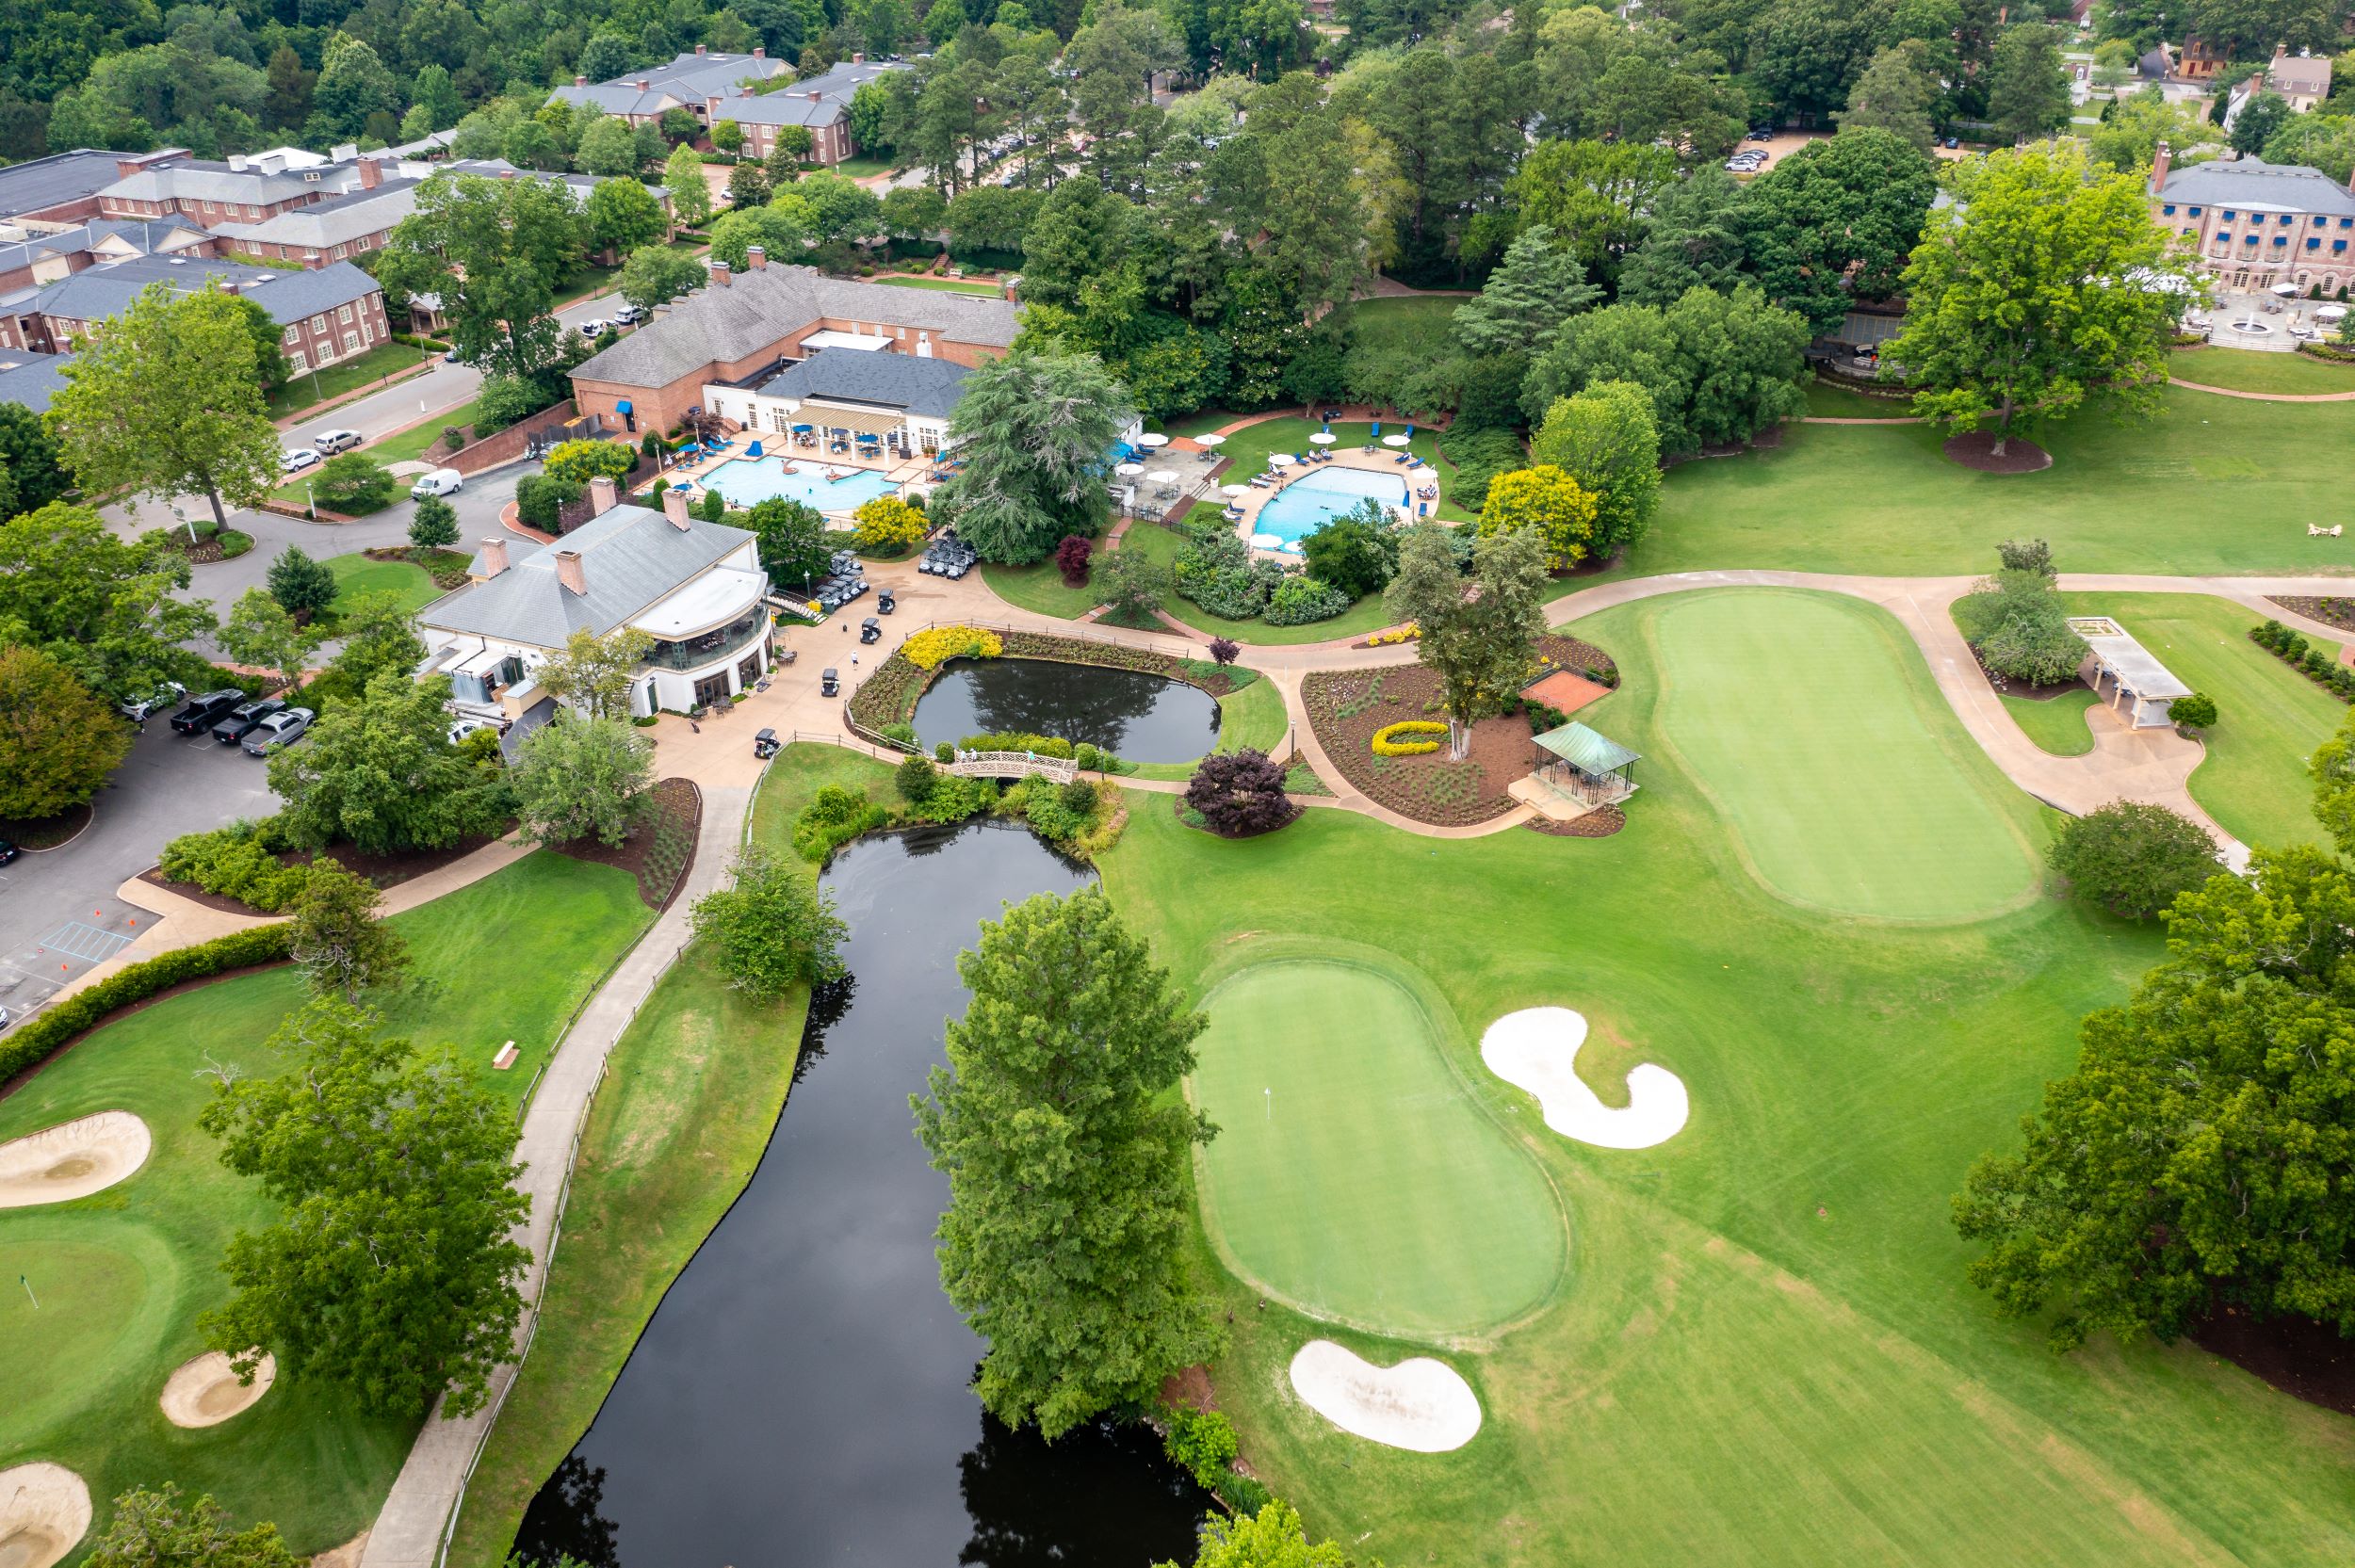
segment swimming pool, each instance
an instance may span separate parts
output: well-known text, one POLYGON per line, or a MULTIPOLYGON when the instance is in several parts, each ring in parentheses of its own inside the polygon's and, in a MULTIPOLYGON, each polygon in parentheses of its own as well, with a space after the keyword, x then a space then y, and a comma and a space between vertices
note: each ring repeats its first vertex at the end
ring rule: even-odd
POLYGON ((1365 499, 1376 499, 1390 507, 1406 506, 1409 487, 1402 476, 1338 466, 1312 470, 1291 481, 1264 504, 1251 525, 1255 536, 1274 536, 1279 543, 1260 546, 1297 555, 1300 540, 1330 518, 1354 509, 1365 499))
POLYGON ((810 460, 796 460, 796 473, 783 472, 787 459, 773 455, 754 459, 734 459, 706 473, 699 482, 723 494, 733 508, 747 509, 761 501, 781 497, 800 502, 822 512, 847 514, 875 496, 896 493, 899 487, 882 474, 868 470, 852 470, 842 478, 829 482, 823 476, 823 467, 810 460))

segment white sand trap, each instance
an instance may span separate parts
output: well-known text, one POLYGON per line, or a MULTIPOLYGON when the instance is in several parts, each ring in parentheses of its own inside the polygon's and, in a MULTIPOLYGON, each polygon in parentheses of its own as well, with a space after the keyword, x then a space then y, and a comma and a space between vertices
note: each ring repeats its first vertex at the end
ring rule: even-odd
POLYGON ((1290 1376, 1294 1390, 1310 1408, 1345 1431, 1390 1447, 1424 1453, 1447 1452, 1464 1446, 1478 1432, 1483 1417, 1477 1397, 1464 1378, 1444 1363, 1426 1357, 1410 1358, 1389 1368, 1377 1367, 1337 1343, 1320 1339, 1306 1344, 1291 1362, 1290 1376))
POLYGON ((0 1209, 64 1202, 96 1193, 128 1177, 147 1160, 153 1144, 147 1123, 128 1111, 111 1110, 82 1117, 0 1145, 0 1209))
POLYGON ((250 1384, 241 1384, 226 1352, 208 1351, 178 1366, 168 1380, 158 1401, 166 1416, 179 1427, 194 1429, 219 1425, 252 1406, 268 1391, 275 1380, 275 1357, 264 1354, 250 1384))
POLYGON ((50 1568, 68 1555, 87 1533, 93 1514, 89 1489, 77 1473, 50 1463, 33 1463, 0 1470, 0 1568, 50 1568))
POLYGON ((1587 1035, 1587 1023, 1580 1012, 1557 1006, 1518 1010, 1496 1020, 1482 1036, 1481 1058, 1493 1074, 1538 1099, 1547 1127, 1573 1140, 1603 1148, 1638 1149, 1661 1144, 1683 1128, 1690 1113, 1686 1086, 1674 1073, 1652 1063, 1638 1064, 1627 1074, 1629 1103, 1623 1109, 1606 1107, 1574 1071, 1574 1060, 1587 1035))

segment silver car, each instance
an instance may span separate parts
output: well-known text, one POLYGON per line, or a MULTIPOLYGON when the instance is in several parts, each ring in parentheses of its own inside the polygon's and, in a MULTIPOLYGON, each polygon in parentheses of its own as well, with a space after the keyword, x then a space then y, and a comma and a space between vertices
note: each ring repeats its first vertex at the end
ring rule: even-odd
POLYGON ((246 752, 256 757, 265 757, 292 744, 301 737, 315 719, 315 711, 301 706, 284 710, 265 719, 242 738, 241 745, 246 752))
POLYGON ((359 432, 349 429, 338 428, 324 431, 314 438, 314 447, 324 456, 333 455, 361 446, 363 439, 359 432))

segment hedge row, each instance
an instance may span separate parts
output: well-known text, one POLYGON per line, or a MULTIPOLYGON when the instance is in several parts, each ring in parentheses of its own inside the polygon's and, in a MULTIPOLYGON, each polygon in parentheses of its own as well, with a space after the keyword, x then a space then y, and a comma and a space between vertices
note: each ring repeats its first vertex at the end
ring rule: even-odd
POLYGON ((0 1083, 41 1062, 78 1036, 103 1023, 108 1015, 187 980, 207 978, 235 970, 286 961, 290 957, 291 925, 283 922, 251 929, 165 953, 135 964, 53 1005, 11 1035, 0 1040, 0 1083))

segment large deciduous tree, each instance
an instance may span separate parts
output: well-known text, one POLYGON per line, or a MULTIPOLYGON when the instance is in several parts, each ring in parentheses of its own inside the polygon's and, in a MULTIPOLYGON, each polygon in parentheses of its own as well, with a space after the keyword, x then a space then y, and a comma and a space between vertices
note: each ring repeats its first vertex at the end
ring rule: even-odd
POLYGON ((1817 333, 1835 331, 1854 300, 1885 299, 1897 292, 1908 258, 1918 242, 1938 185, 1929 154, 1887 130, 1845 127, 1832 139, 1810 143, 1758 180, 1749 190, 1752 219, 1748 238, 1759 283, 1770 299, 1807 317, 1817 333))
POLYGON ((184 293, 161 280, 148 286, 67 364, 50 413, 70 465, 86 490, 97 494, 121 490, 159 500, 189 493, 205 497, 217 524, 226 526, 227 508, 258 506, 281 477, 279 435, 268 416, 252 335, 240 299, 206 287, 184 293))
POLYGON ((612 178, 600 183, 591 194, 583 209, 589 249, 623 256, 663 240, 669 224, 658 200, 634 178, 612 178))
POLYGON ((1507 190, 1519 208, 1523 224, 1550 226, 1557 241, 1580 261, 1587 276, 1608 284, 1616 281, 1621 259, 1643 239, 1651 204, 1675 183, 1679 164, 1674 151, 1643 143, 1632 146, 1593 141, 1546 141, 1523 161, 1507 190))
MULTIPOLYGON (((1297 1511, 1279 1498, 1263 1503, 1256 1514, 1241 1514, 1231 1518, 1213 1514, 1203 1527, 1193 1568, 1351 1568, 1352 1560, 1338 1543, 1330 1540, 1311 1544, 1297 1511)), ((1156 1568, 1181 1568, 1176 1562, 1163 1562, 1156 1568)))
POLYGON ((695 937, 713 946, 717 967, 732 987, 759 1001, 775 1001, 796 986, 816 985, 839 978, 844 972, 838 950, 848 929, 836 914, 832 897, 800 868, 753 846, 740 853, 732 866, 729 883, 699 899, 690 912, 695 937))
POLYGON ((617 279, 619 293, 642 312, 649 312, 703 285, 706 271, 699 260, 657 244, 633 251, 625 262, 617 279))
POLYGON ((1916 412, 1963 431, 1991 427, 1998 455, 2014 430, 2028 430, 2088 403, 2106 402, 2133 413, 2154 411, 2167 378, 2166 354, 2173 324, 2193 285, 2185 263, 2169 254, 2167 236, 2152 223, 2140 183, 2130 175, 2092 170, 2084 152, 2072 147, 2001 152, 1955 174, 1958 206, 1934 213, 1904 277, 1910 306, 1904 330, 1884 350, 1918 388, 1916 412))
POLYGON ((616 719, 569 719, 542 726, 524 741, 513 777, 518 816, 534 842, 556 843, 593 837, 609 849, 620 847, 641 816, 644 794, 654 782, 653 743, 626 723, 616 719))
POLYGON ((493 179, 473 175, 436 174, 416 189, 416 210, 395 227, 378 266, 378 278, 388 289, 406 295, 430 294, 439 297, 455 345, 465 362, 527 380, 557 361, 560 332, 553 317, 557 285, 583 255, 588 226, 562 184, 534 178, 493 179))
POLYGON ((447 739, 449 686, 446 676, 414 682, 404 671, 389 670, 373 677, 361 699, 324 711, 302 743, 273 755, 268 764, 270 786, 287 802, 282 816, 296 843, 314 849, 343 840, 369 853, 445 847, 470 832, 495 830, 504 817, 508 796, 501 782, 484 778, 447 739))
POLYGON ((1628 381, 1595 381, 1573 396, 1555 400, 1532 442, 1532 462, 1559 466, 1596 499, 1590 555, 1604 559, 1637 543, 1648 529, 1661 490, 1660 441, 1652 401, 1647 390, 1628 381))
POLYGON ((1928 47, 1919 40, 1907 40, 1882 49, 1872 57, 1850 91, 1847 106, 1837 118, 1842 131, 1875 129, 1892 134, 1912 147, 1927 152, 1935 131, 1932 109, 1943 90, 1930 61, 1928 47))
POLYGON ((2182 893, 2200 886, 2221 870, 2214 843, 2197 823, 2163 806, 2120 800, 2067 821, 2048 850, 2048 863, 2076 897, 2131 919, 2143 920, 2166 911, 2182 893))
POLYGON ((422 1416, 438 1396, 454 1415, 481 1408, 491 1369, 511 1356, 523 1304, 517 1285, 530 1254, 508 1234, 527 1217, 530 1202, 514 1188, 517 1127, 512 1108, 471 1078, 449 1053, 423 1058, 405 1040, 379 1038, 376 1017, 333 998, 314 1000, 284 1024, 269 1045, 291 1063, 278 1077, 225 1080, 199 1123, 222 1142, 221 1161, 284 1207, 275 1224, 233 1236, 222 1266, 236 1294, 199 1320, 210 1343, 248 1371, 267 1348, 286 1376, 338 1385, 356 1408, 374 1414, 422 1416))
POLYGON ((950 429, 964 465, 936 493, 934 508, 984 559, 1020 565, 1043 560, 1064 536, 1097 532, 1106 510, 1105 474, 1114 442, 1134 422, 1125 391, 1092 356, 1017 348, 1003 358, 979 366, 967 375, 950 429))
POLYGON ((57 441, 43 426, 41 419, 22 404, 0 402, 0 523, 40 509, 64 495, 73 485, 57 441))
POLYGON ((180 645, 214 628, 209 604, 186 602, 175 593, 190 585, 191 570, 186 556, 156 534, 127 542, 112 533, 91 509, 53 503, 0 525, 0 639, 37 647, 109 698, 145 696, 174 672, 193 675, 193 656, 180 645))
POLYGON ((187 1502, 176 1485, 167 1481, 158 1492, 137 1486, 114 1498, 112 1518, 85 1560, 89 1568, 299 1568, 309 1560, 297 1557, 284 1544, 274 1523, 265 1522, 236 1530, 227 1511, 208 1494, 187 1502))
POLYGON ((1673 455, 1751 439, 1762 428, 1804 412, 1805 348, 1811 334, 1804 317, 1770 304, 1754 285, 1743 284, 1730 295, 1694 286, 1665 310, 1622 303, 1574 317, 1533 366, 1523 392, 1523 409, 1535 420, 1542 418, 1557 398, 1601 380, 1626 380, 1651 394, 1663 451, 1673 455))
POLYGON ((703 172, 704 165, 692 146, 683 142, 670 154, 664 167, 664 184, 670 194, 672 210, 681 223, 690 227, 698 227, 709 218, 712 207, 709 190, 703 172))
POLYGON ((1010 1426, 1033 1421, 1049 1440, 1109 1406, 1147 1396, 1167 1374, 1214 1350, 1220 1337, 1187 1265, 1190 1152, 1215 1130, 1173 1092, 1194 1060, 1192 1043, 1208 1021, 1185 1007, 1175 984, 1098 889, 1062 897, 1041 894, 983 926, 978 946, 958 961, 971 1003, 947 1029, 948 1067, 934 1069, 927 1096, 912 1097, 919 1140, 950 1184, 950 1203, 937 1230, 942 1286, 973 1329, 990 1343, 974 1385, 984 1406, 1010 1426))
POLYGON ((1417 659, 1439 678, 1450 721, 1452 754, 1461 758, 1469 745, 1470 726, 1492 711, 1502 696, 1518 691, 1535 662, 1535 640, 1545 629, 1542 603, 1547 575, 1546 546, 1536 529, 1516 529, 1483 537, 1474 547, 1472 578, 1469 581, 1459 573, 1454 541, 1445 526, 1425 523, 1410 530, 1401 546, 1398 570, 1385 595, 1385 611, 1393 622, 1413 621, 1419 629, 1417 659))
POLYGON ((1482 538, 1527 530, 1541 542, 1548 570, 1567 571, 1587 556, 1595 531, 1598 500, 1575 477, 1554 464, 1540 463, 1495 476, 1489 483, 1477 525, 1478 535, 1482 538))
POLYGON ((130 749, 126 726, 87 685, 60 664, 30 646, 0 646, 0 818, 37 819, 57 816, 90 800, 130 749))

